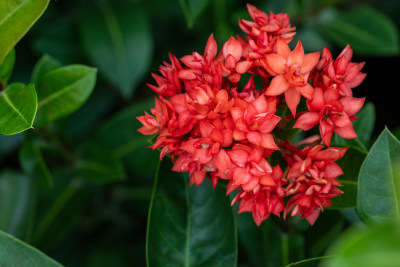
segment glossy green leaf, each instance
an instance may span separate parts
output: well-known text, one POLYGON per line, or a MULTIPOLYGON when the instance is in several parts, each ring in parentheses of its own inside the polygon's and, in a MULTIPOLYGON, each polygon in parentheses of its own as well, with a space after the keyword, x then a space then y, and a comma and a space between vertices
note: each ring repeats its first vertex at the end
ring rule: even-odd
POLYGON ((97 69, 81 65, 71 65, 52 70, 44 75, 37 86, 38 102, 38 113, 35 122, 35 126, 40 126, 65 116, 71 113, 80 107, 87 100, 94 88, 96 80, 96 75, 97 69))
POLYGON ((80 29, 84 49, 94 65, 99 68, 100 74, 109 82, 116 87, 125 98, 131 97, 136 87, 146 72, 151 61, 152 49, 153 44, 150 32, 149 22, 143 12, 136 7, 127 6, 123 8, 117 9, 112 6, 106 1, 98 1, 97 5, 91 5, 86 9, 80 29))
POLYGON ((358 229, 352 228, 343 235, 341 237, 331 248, 328 253, 330 255, 335 255, 327 259, 323 260, 321 266, 326 267, 352 267, 356 266, 371 267, 380 266, 393 267, 400 266, 400 228, 398 222, 397 223, 387 225, 387 224, 358 229))
POLYGON ((58 263, 41 252, 35 248, 21 241, 10 235, 0 231, 0 266, 5 267, 9 266, 28 267, 34 266, 47 267, 61 267, 62 265, 58 263))
POLYGON ((4 90, 0 92, 0 133, 3 134, 10 135, 21 132, 30 128, 32 128, 33 121, 36 113, 37 107, 37 97, 33 83, 26 86, 20 83, 19 83, 13 83, 4 90))
POLYGON ((325 257, 320 257, 312 258, 300 261, 286 265, 286 267, 316 267, 320 266, 321 261, 323 260, 332 258, 332 256, 323 256, 325 257))
POLYGON ((16 57, 14 48, 7 54, 2 63, 0 65, 0 88, 2 88, 6 87, 9 80, 12 74, 15 62, 15 57, 16 57))
MULTIPOLYGON (((34 190, 32 178, 15 172, 5 171, 0 174, 0 229, 10 234, 22 239, 26 239, 29 235, 34 209, 34 190)), ((0 263, 1 265, 1 258, 0 263)))
POLYGON ((214 191, 208 178, 198 187, 194 186, 188 187, 188 176, 171 171, 172 165, 169 158, 162 161, 156 177, 154 189, 150 207, 147 231, 147 241, 146 254, 148 266, 236 266, 237 251, 236 228, 234 217, 229 198, 225 194, 224 188, 218 186, 214 191))
POLYGON ((91 143, 88 143, 83 146, 80 152, 80 159, 77 164, 77 173, 80 178, 90 183, 99 184, 120 181, 126 178, 125 172, 121 160, 117 157, 110 151, 102 146, 91 143))
POLYGON ((36 179, 38 185, 42 188, 50 188, 54 185, 51 174, 42 155, 40 147, 36 144, 35 144, 33 140, 25 140, 25 141, 19 153, 19 159, 22 169, 28 174, 33 175, 36 179))
POLYGON ((392 20, 383 13, 375 9, 368 6, 363 6, 353 11, 346 13, 336 10, 322 17, 326 20, 321 22, 323 32, 339 46, 344 47, 349 43, 356 53, 361 55, 378 56, 384 56, 397 55, 399 52, 399 36, 396 26, 392 20))
POLYGON ((392 135, 388 129, 384 130, 373 145, 362 166, 359 174, 358 187, 358 195, 357 200, 359 217, 365 222, 375 222, 379 223, 393 220, 394 219, 400 219, 400 156, 400 142, 392 135))
POLYGON ((0 3, 0 30, 1 34, 0 43, 0 64, 8 53, 26 33, 36 21, 40 17, 47 7, 49 0, 2 0, 0 3))
POLYGON ((59 62, 54 58, 46 54, 42 56, 42 57, 35 65, 33 70, 32 73, 31 81, 36 84, 39 84, 40 80, 41 79, 43 75, 62 66, 60 62, 59 62))

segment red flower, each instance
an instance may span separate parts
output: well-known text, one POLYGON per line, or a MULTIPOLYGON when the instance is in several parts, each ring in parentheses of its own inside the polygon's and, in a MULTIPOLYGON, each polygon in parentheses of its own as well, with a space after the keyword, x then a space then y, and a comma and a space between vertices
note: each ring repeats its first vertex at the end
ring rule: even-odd
POLYGON ((321 88, 317 87, 315 90, 312 100, 307 102, 309 111, 299 117, 297 121, 293 127, 302 129, 302 130, 307 131, 319 123, 320 132, 322 139, 327 146, 330 146, 330 141, 334 131, 335 132, 342 137, 349 139, 358 137, 353 128, 351 121, 357 118, 354 116, 362 107, 365 100, 364 98, 360 99, 351 97, 345 97, 339 100, 337 90, 331 89, 324 92, 321 88))
POLYGON ((302 215, 302 218, 306 218, 309 223, 313 225, 321 210, 331 205, 331 198, 343 193, 334 186, 342 186, 337 180, 337 177, 343 173, 340 167, 333 162, 343 157, 348 148, 329 148, 322 151, 323 145, 318 145, 312 148, 308 147, 302 150, 297 150, 287 143, 282 145, 291 151, 292 155, 292 160, 288 162, 290 166, 287 177, 288 177, 289 184, 286 188, 292 196, 286 206, 284 213, 284 218, 292 210, 292 216, 302 215))
POLYGON ((313 88, 308 82, 308 76, 317 63, 320 55, 319 52, 307 54, 304 54, 304 50, 300 40, 293 51, 291 51, 288 45, 283 41, 279 39, 277 46, 277 54, 269 54, 265 56, 265 60, 260 61, 265 68, 271 75, 275 76, 272 80, 270 85, 266 92, 266 96, 276 96, 285 93, 286 102, 293 115, 295 116, 297 106, 300 100, 300 94, 309 99, 312 97, 313 92, 313 88))
POLYGON ((276 109, 276 99, 274 98, 269 100, 268 101, 264 95, 260 95, 258 98, 250 102, 247 102, 238 98, 235 101, 235 106, 230 110, 235 126, 233 133, 233 138, 237 141, 245 142, 247 140, 251 143, 267 149, 278 149, 270 132, 271 132, 280 120, 280 117, 276 116, 274 113, 276 109))
POLYGON ((288 195, 287 191, 281 186, 287 183, 283 176, 282 171, 278 165, 273 168, 271 173, 263 177, 257 187, 250 191, 243 191, 239 192, 232 202, 232 206, 235 202, 240 202, 239 213, 244 212, 251 212, 257 225, 260 225, 263 221, 269 217, 271 213, 280 216, 280 214, 284 208, 284 203, 283 198, 288 195))

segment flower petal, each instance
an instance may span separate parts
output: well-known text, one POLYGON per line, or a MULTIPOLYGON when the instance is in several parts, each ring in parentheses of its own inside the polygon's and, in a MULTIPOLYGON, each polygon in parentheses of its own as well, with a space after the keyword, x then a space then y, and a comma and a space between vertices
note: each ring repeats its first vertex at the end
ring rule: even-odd
POLYGON ((316 125, 320 121, 320 117, 319 113, 313 112, 308 112, 300 116, 293 127, 294 128, 298 128, 303 130, 306 131, 310 129, 316 125))
POLYGON ((302 66, 304 58, 304 50, 301 41, 299 40, 294 50, 291 52, 290 53, 287 58, 287 65, 290 66, 297 64, 298 66, 302 66))
POLYGON ((293 87, 289 87, 287 91, 285 92, 285 96, 286 102, 294 117, 295 117, 297 107, 300 101, 300 95, 298 91, 293 87))
POLYGON ((286 91, 289 87, 289 85, 286 79, 283 75, 280 75, 273 78, 270 85, 267 90, 265 94, 268 96, 276 96, 281 94, 286 91))
POLYGON ((267 54, 265 57, 267 63, 270 69, 274 73, 270 73, 275 76, 280 74, 284 74, 286 72, 285 67, 286 62, 286 58, 278 54, 267 54))
POLYGON ((304 59, 302 64, 301 67, 301 73, 306 73, 311 72, 311 70, 315 67, 318 62, 320 56, 320 52, 314 52, 316 53, 311 53, 304 55, 304 59))

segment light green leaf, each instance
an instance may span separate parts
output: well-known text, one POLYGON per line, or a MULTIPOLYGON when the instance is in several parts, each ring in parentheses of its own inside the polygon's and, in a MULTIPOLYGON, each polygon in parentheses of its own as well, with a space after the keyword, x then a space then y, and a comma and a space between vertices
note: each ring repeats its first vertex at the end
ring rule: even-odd
POLYGON ((362 165, 359 175, 358 186, 358 195, 357 199, 358 211, 360 218, 365 222, 373 222, 380 223, 397 219, 400 219, 400 156, 400 142, 392 135, 388 129, 384 130, 375 142, 362 165))
POLYGON ((43 76, 37 86, 38 100, 38 114, 35 122, 35 126, 40 126, 65 116, 71 113, 80 107, 87 100, 94 88, 96 80, 96 69, 82 65, 70 65, 50 71, 43 76))
POLYGON ((398 55, 399 51, 399 36, 395 23, 387 16, 378 10, 365 5, 351 12, 343 13, 342 11, 336 10, 321 17, 326 18, 321 23, 323 32, 339 46, 344 47, 349 43, 355 52, 356 53, 361 55, 376 56, 389 56, 398 55))
POLYGON ((137 85, 148 69, 151 59, 153 42, 151 36, 149 23, 143 11, 129 6, 118 9, 113 7, 106 1, 98 1, 97 5, 91 5, 86 9, 80 29, 84 49, 94 65, 99 68, 100 74, 109 82, 116 87, 125 98, 131 97, 137 85))
POLYGON ((188 187, 188 176, 173 172, 170 159, 165 159, 161 164, 156 177, 153 194, 150 207, 147 234, 146 258, 148 266, 152 267, 157 266, 236 266, 237 252, 236 227, 234 217, 229 199, 225 194, 224 188, 218 187, 213 191, 211 184, 207 178, 199 187, 194 186, 188 187))
POLYGON ((40 60, 36 63, 32 72, 32 76, 31 81, 36 84, 39 84, 40 80, 41 79, 43 75, 62 66, 60 62, 59 62, 54 58, 46 54, 42 56, 40 60))
POLYGON ((9 80, 12 74, 14 66, 15 60, 15 51, 13 48, 7 55, 4 59, 2 63, 0 65, 0 88, 2 88, 6 87, 9 80))
POLYGON ((54 185, 51 174, 42 155, 40 147, 36 144, 35 144, 33 140, 25 140, 21 149, 19 153, 19 160, 22 168, 27 174, 34 175, 36 179, 38 185, 42 188, 50 188, 54 185))
POLYGON ((400 228, 398 222, 397 223, 387 225, 387 224, 358 229, 354 228, 349 229, 345 234, 341 236, 339 240, 329 249, 328 254, 333 256, 322 261, 321 267, 352 267, 356 266, 371 267, 382 266, 389 267, 395 267, 400 266, 400 228))
POLYGON ((61 267, 62 265, 58 263, 41 252, 35 248, 34 248, 10 235, 0 231, 0 266, 5 267, 11 266, 26 267, 38 266, 43 267, 61 267))
POLYGON ((10 135, 18 133, 28 129, 32 128, 33 120, 35 116, 37 109, 37 97, 33 83, 26 86, 20 83, 19 83, 14 83, 9 85, 5 90, 0 92, 0 133, 3 134, 10 135))
MULTIPOLYGON (((29 236, 34 208, 34 202, 33 182, 31 177, 25 176, 19 173, 9 171, 5 171, 0 174, 0 229, 10 234, 22 239, 25 239, 29 236)), ((0 263, 1 265, 1 258, 0 263)))
POLYGON ((26 33, 43 13, 47 7, 49 0, 2 0, 0 3, 0 30, 1 34, 0 43, 0 64, 4 58, 8 53, 26 33))

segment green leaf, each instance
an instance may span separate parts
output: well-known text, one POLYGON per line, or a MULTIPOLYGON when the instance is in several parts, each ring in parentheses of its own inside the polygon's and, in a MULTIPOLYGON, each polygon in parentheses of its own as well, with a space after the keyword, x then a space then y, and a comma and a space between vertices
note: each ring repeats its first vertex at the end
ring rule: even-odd
POLYGON ((41 57, 41 58, 35 65, 33 70, 32 73, 31 81, 36 84, 39 84, 40 80, 41 79, 43 75, 62 66, 60 62, 59 62, 54 58, 46 54, 41 57))
POLYGON ((144 110, 149 110, 154 104, 154 99, 143 101, 133 104, 115 115, 109 120, 104 123, 99 132, 99 140, 112 150, 115 155, 123 159, 127 169, 133 176, 143 177, 148 176, 149 178, 154 177, 155 173, 154 162, 157 162, 159 157, 159 151, 155 151, 148 147, 151 144, 147 141, 152 137, 143 135, 136 131, 141 127, 141 123, 135 118, 144 114, 144 110))
POLYGON ((123 180, 126 176, 122 163, 119 158, 113 155, 112 152, 101 146, 91 143, 83 145, 80 155, 81 159, 77 162, 77 172, 79 177, 87 182, 97 184, 101 184, 123 180))
POLYGON ((368 6, 363 6, 351 12, 345 13, 339 10, 325 14, 322 16, 325 21, 321 22, 323 32, 339 46, 344 47, 349 43, 355 52, 360 55, 375 56, 389 56, 398 55, 399 51, 399 36, 396 26, 392 20, 382 12, 368 6))
POLYGON ((400 167, 400 142, 392 135, 388 129, 384 129, 372 147, 361 167, 358 183, 358 195, 357 200, 359 217, 365 222, 375 222, 380 223, 396 219, 400 219, 400 167))
POLYGON ((323 256, 325 257, 320 257, 312 258, 304 260, 286 265, 286 267, 316 267, 320 266, 320 262, 323 260, 332 258, 332 256, 323 256))
POLYGON ((218 187, 213 191, 208 178, 198 187, 188 187, 188 176, 172 172, 172 165, 169 159, 165 159, 161 164, 156 177, 149 213, 147 232, 147 238, 146 255, 148 266, 232 266, 236 266, 237 252, 236 227, 234 217, 229 198, 225 194, 224 188, 218 187))
POLYGON ((205 9, 209 4, 211 0, 179 0, 183 12, 188 24, 189 29, 193 28, 194 24, 194 23, 198 17, 205 9))
POLYGON ((42 188, 50 188, 54 185, 52 177, 50 172, 42 155, 40 147, 36 144, 35 144, 33 140, 25 140, 25 141, 19 153, 19 160, 22 168, 27 174, 34 175, 36 179, 38 185, 42 188))
POLYGON ((0 88, 3 88, 7 86, 8 81, 9 81, 13 71, 15 60, 16 54, 15 56, 15 51, 13 48, 7 55, 4 59, 2 63, 0 65, 0 88))
POLYGON ((41 252, 35 248, 28 245, 10 235, 0 231, 0 265, 5 267, 9 266, 28 267, 34 266, 49 267, 58 267, 63 266, 41 252))
POLYGON ((40 126, 65 116, 71 113, 77 109, 87 100, 94 88, 96 80, 96 69, 82 65, 70 65, 50 71, 43 76, 42 77, 37 87, 38 99, 38 114, 35 122, 35 126, 40 126))
MULTIPOLYGON (((25 239, 29 236, 34 208, 34 200, 33 183, 31 177, 25 176, 19 173, 9 171, 5 171, 0 174, 0 229, 19 238, 25 239)), ((0 264, 2 263, 0 257, 0 264)))
POLYGON ((0 45, 0 64, 8 53, 26 33, 43 13, 47 7, 49 0, 2 0, 0 3, 0 30, 1 34, 0 45))
POLYGON ((331 206, 326 209, 343 209, 356 208, 357 204, 357 182, 355 181, 351 181, 343 180, 343 181, 339 179, 339 181, 343 186, 344 187, 339 187, 340 190, 344 192, 344 193, 339 195, 339 196, 332 198, 332 206, 331 206))
POLYGON ((3 134, 10 135, 18 133, 28 129, 32 128, 33 120, 35 116, 37 109, 37 97, 33 83, 26 86, 20 83, 19 83, 14 83, 9 85, 5 90, 0 92, 0 133, 3 134))
POLYGON ((371 227, 358 229, 352 228, 343 235, 341 237, 330 249, 328 253, 333 256, 323 261, 321 266, 326 267, 348 267, 361 266, 365 267, 386 266, 400 266, 400 229, 398 222, 394 224, 389 224, 379 225, 371 227))
POLYGON ((112 6, 106 1, 98 1, 97 5, 87 7, 80 26, 82 42, 87 55, 94 65, 98 67, 101 75, 109 82, 116 87, 125 98, 131 97, 137 84, 140 82, 147 70, 151 59, 153 42, 151 36, 149 23, 143 11, 129 6, 114 10, 112 6))

